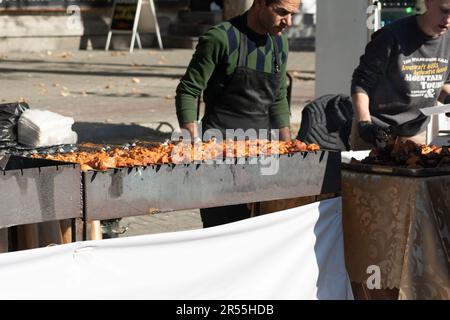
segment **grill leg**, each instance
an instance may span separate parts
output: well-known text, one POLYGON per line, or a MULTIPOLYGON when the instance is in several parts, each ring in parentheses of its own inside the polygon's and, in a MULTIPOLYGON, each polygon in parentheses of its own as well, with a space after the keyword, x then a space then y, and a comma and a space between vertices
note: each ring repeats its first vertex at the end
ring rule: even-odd
POLYGON ((39 233, 38 224, 27 224, 23 225, 17 226, 17 250, 22 250, 38 248, 39 246, 39 233))
POLYGON ((6 228, 0 228, 0 253, 8 252, 8 229, 6 228))
POLYGON ((71 219, 64 219, 66 220, 61 220, 59 221, 61 230, 62 238, 62 243, 64 244, 73 242, 72 241, 72 223, 71 219))
POLYGON ((84 241, 87 240, 85 236, 85 233, 86 225, 83 219, 79 218, 74 218, 76 219, 72 219, 72 242, 84 241))
POLYGON ((61 244, 63 243, 62 232, 60 224, 60 221, 55 220, 39 223, 38 225, 39 235, 38 233, 39 241, 39 247, 45 246, 61 244))
POLYGON ((102 236, 101 225, 100 220, 96 220, 91 222, 91 240, 102 240, 102 236))

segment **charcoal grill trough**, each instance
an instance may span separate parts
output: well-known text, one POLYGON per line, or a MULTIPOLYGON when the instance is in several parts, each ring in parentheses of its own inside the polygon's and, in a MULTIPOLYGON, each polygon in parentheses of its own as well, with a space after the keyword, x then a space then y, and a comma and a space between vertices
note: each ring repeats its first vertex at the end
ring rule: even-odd
POLYGON ((33 223, 82 217, 81 184, 80 169, 78 165, 40 159, 36 159, 3 153, 0 157, 0 201, 2 205, 2 211, 0 215, 0 228, 33 223))

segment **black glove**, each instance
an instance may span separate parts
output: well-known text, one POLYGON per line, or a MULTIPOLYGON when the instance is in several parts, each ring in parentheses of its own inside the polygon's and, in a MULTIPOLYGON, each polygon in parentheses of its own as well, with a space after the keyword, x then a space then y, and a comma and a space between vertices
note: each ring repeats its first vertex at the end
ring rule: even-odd
POLYGON ((447 118, 448 116, 450 119, 450 112, 445 114, 447 118))
POLYGON ((365 142, 373 145, 378 146, 383 143, 386 144, 389 139, 389 134, 388 130, 381 127, 371 122, 367 121, 360 121, 358 124, 358 131, 360 136, 365 142))

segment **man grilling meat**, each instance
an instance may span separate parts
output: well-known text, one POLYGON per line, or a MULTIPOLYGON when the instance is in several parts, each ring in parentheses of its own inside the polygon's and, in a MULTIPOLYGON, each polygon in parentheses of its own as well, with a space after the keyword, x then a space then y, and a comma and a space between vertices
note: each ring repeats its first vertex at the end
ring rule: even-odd
POLYGON ((438 102, 449 103, 450 84, 449 71, 450 47, 450 34, 447 32, 450 26, 450 0, 425 0, 427 10, 424 14, 406 17, 389 24, 374 34, 353 74, 352 85, 352 97, 355 114, 351 137, 352 150, 360 150, 369 149, 388 141, 390 137, 398 137, 402 140, 411 140, 419 144, 426 144, 426 128, 430 118, 420 113, 419 108, 435 106, 438 102))
MULTIPOLYGON (((257 130, 279 129, 279 139, 286 141, 290 140, 289 117, 289 110, 286 92, 286 68, 288 52, 287 38, 281 34, 291 23, 292 15, 298 11, 300 0, 255 0, 251 8, 242 15, 213 27, 202 36, 187 70, 177 88, 176 103, 177 115, 181 128, 188 130, 193 139, 207 138, 199 136, 195 123, 197 116, 196 102, 203 90, 206 108, 202 123, 202 132, 217 130, 226 138, 226 129, 257 130)), ((201 210, 204 227, 208 227, 244 219, 251 215, 246 205, 224 207, 201 210)))

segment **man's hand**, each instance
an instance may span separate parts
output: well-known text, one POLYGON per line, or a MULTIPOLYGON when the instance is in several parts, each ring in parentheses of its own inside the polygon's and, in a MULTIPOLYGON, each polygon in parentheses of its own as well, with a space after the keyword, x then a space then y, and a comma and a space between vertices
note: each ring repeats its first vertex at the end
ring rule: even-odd
POLYGON ((281 141, 291 141, 290 127, 285 127, 284 128, 280 128, 279 131, 280 134, 279 139, 281 141))
POLYGON ((362 140, 375 146, 379 146, 387 143, 389 139, 388 131, 373 123, 369 121, 360 121, 358 124, 358 131, 360 136, 362 140))
POLYGON ((196 139, 201 137, 198 137, 197 127, 196 123, 192 123, 194 122, 190 123, 185 123, 181 125, 181 128, 184 129, 188 130, 188 131, 190 135, 191 141, 195 141, 196 139))

